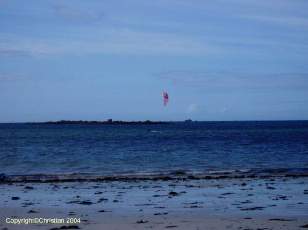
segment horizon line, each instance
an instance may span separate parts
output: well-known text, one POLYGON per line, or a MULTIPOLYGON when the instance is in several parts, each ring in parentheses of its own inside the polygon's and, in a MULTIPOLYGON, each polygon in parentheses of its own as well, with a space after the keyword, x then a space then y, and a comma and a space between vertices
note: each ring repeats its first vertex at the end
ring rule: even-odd
MULTIPOLYGON (((183 120, 113 120, 109 123, 122 122, 128 122, 126 123, 135 122, 147 122, 145 121, 152 122, 172 123, 189 122, 285 122, 292 121, 292 122, 296 121, 300 121, 307 122, 308 120, 308 119, 275 119, 277 120, 269 119, 263 119, 255 120, 257 119, 252 120, 246 119, 248 120, 242 119, 244 120, 200 120, 187 119, 183 120)), ((45 123, 66 122, 93 122, 104 123, 108 124, 108 119, 106 120, 62 120, 34 121, 16 121, 4 122, 0 122, 0 124, 29 124, 34 123, 41 124, 45 123)))

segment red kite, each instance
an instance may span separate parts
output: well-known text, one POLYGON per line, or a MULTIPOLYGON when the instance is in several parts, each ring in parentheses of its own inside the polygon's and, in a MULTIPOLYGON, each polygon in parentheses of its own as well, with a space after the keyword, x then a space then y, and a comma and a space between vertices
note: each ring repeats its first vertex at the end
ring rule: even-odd
POLYGON ((163 95, 162 93, 163 98, 163 102, 164 106, 166 106, 169 100, 169 96, 167 92, 163 91, 163 95))

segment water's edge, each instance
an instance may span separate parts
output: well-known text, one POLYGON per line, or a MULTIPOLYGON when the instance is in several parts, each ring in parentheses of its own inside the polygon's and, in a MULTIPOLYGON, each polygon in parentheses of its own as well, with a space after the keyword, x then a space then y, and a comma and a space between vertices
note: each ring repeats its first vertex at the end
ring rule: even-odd
POLYGON ((161 180, 165 181, 172 180, 197 180, 204 179, 208 180, 213 179, 238 179, 245 178, 258 179, 282 177, 292 177, 296 178, 301 177, 308 177, 308 168, 302 168, 300 169, 273 169, 261 170, 257 169, 249 170, 237 170, 215 171, 203 173, 194 173, 182 171, 177 171, 165 173, 148 173, 128 174, 106 175, 102 175, 81 173, 61 174, 40 174, 18 175, 12 175, 0 174, 0 184, 19 183, 50 183, 73 182, 88 182, 111 181, 142 181, 149 180, 156 181, 161 180))

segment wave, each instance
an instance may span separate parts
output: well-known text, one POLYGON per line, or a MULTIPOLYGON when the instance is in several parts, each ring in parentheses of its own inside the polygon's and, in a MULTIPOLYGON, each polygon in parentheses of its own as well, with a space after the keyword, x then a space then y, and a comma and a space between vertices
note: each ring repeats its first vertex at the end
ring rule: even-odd
POLYGON ((215 179, 229 179, 252 178, 258 179, 280 177, 308 177, 308 168, 294 168, 290 169, 280 168, 278 169, 256 169, 234 170, 222 170, 203 172, 190 172, 178 170, 170 172, 150 173, 135 173, 125 174, 103 175, 88 173, 51 174, 39 174, 17 175, 12 175, 0 174, 0 183, 43 183, 66 182, 89 182, 128 181, 140 181, 151 180, 156 181, 160 180, 164 181, 173 180, 197 180, 204 179, 208 180, 215 179))

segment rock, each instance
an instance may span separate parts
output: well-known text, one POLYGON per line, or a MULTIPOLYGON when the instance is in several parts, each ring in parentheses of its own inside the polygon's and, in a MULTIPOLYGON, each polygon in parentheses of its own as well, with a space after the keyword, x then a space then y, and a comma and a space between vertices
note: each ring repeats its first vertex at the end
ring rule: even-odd
POLYGON ((21 198, 17 197, 11 197, 11 200, 19 200, 21 198))
POLYGON ((229 192, 221 194, 221 196, 231 195, 235 193, 229 192))
POLYGON ((99 203, 100 203, 104 201, 108 201, 108 199, 106 198, 101 198, 96 202, 99 203))
POLYGON ((278 218, 271 218, 273 219, 269 219, 269 221, 294 221, 294 219, 290 219, 278 218))
POLYGON ((35 189, 31 186, 25 186, 24 189, 31 190, 35 189))
POLYGON ((80 201, 82 202, 78 202, 78 204, 85 205, 91 205, 94 203, 90 201, 80 201))
POLYGON ((169 196, 176 196, 180 195, 176 192, 173 191, 169 192, 169 196))
POLYGON ((271 186, 267 186, 266 189, 273 190, 277 189, 276 188, 271 186))
POLYGON ((68 226, 62 226, 58 229, 80 229, 79 226, 75 225, 72 225, 68 226))
POLYGON ((154 215, 157 215, 155 216, 160 215, 167 215, 168 213, 169 212, 164 212, 162 213, 154 213, 154 215))
POLYGON ((39 213, 37 211, 31 210, 29 211, 27 212, 29 213, 39 213))
POLYGON ((135 223, 140 224, 148 223, 148 221, 144 220, 140 220, 135 223))
POLYGON ((252 207, 250 208, 241 208, 242 211, 253 211, 258 210, 262 210, 266 207, 252 207))

